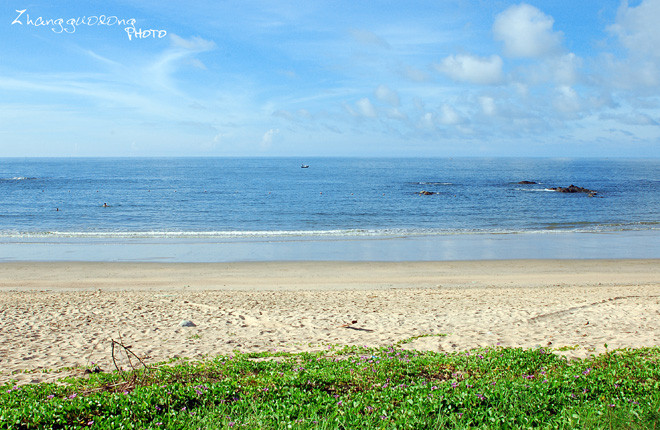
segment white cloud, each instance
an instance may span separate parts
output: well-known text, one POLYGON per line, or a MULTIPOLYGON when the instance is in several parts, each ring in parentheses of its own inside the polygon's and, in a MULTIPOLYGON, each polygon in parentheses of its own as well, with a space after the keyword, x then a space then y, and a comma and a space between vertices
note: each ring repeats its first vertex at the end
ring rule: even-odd
POLYGON ((502 82, 502 59, 496 55, 486 58, 462 54, 464 55, 452 55, 447 57, 439 64, 435 66, 438 71, 445 74, 455 81, 489 85, 502 82))
POLYGON ((493 27, 495 39, 504 42, 504 52, 507 56, 516 57, 539 57, 559 52, 563 33, 553 30, 554 19, 531 5, 522 3, 510 7, 496 17, 493 27))
POLYGON ((559 57, 557 57, 550 62, 549 66, 556 82, 561 84, 572 85, 578 81, 578 70, 582 65, 582 60, 573 53, 569 53, 559 57))
POLYGON ((373 118, 377 116, 376 110, 371 102, 368 98, 362 98, 356 102, 356 105, 360 114, 366 117, 373 118))
POLYGON ((641 88, 651 89, 657 93, 658 88, 660 85, 660 64, 649 59, 640 58, 623 60, 610 55, 603 55, 601 59, 602 68, 609 73, 608 80, 603 83, 608 86, 615 88, 630 90, 641 88))
POLYGON ((627 1, 622 2, 617 14, 615 23, 607 28, 609 32, 617 36, 622 46, 626 48, 628 53, 627 58, 621 59, 610 56, 605 56, 604 64, 612 74, 611 84, 617 87, 629 89, 643 87, 658 87, 660 83, 660 35, 659 27, 660 11, 660 0, 643 0, 640 4, 634 7, 630 7, 627 1))
POLYGON ((427 129, 435 129, 434 114, 430 112, 427 112, 422 115, 418 124, 419 129, 420 128, 427 129))
POLYGON ((389 104, 395 107, 400 106, 400 101, 398 93, 384 85, 380 85, 375 91, 375 95, 377 99, 381 101, 389 104))
POLYGON ((528 97, 530 92, 529 85, 526 84, 521 82, 513 82, 511 85, 515 91, 516 95, 521 98, 524 99, 528 97))
POLYGON ((447 105, 443 105, 441 108, 441 115, 439 120, 441 124, 448 125, 454 125, 463 121, 460 116, 451 106, 447 105))
POLYGON ((564 85, 556 88, 556 93, 554 101, 554 105, 557 110, 564 113, 570 113, 579 111, 581 107, 580 99, 578 95, 574 89, 569 86, 564 85))
POLYGON ((392 119, 401 120, 405 120, 408 118, 406 114, 402 112, 397 108, 392 108, 387 111, 387 117, 392 119))
POLYGON ((264 148, 268 148, 272 145, 275 134, 276 136, 279 132, 279 129, 269 129, 263 136, 261 142, 261 147, 264 148))
POLYGON ((537 85, 547 83, 554 83, 558 85, 573 85, 581 80, 580 71, 583 64, 583 60, 573 53, 567 53, 569 54, 550 56, 535 62, 525 67, 521 67, 516 71, 517 79, 521 80, 530 85, 537 85))
POLYGON ((660 1, 656 0, 645 0, 635 7, 630 7, 627 1, 622 2, 617 14, 616 23, 607 29, 617 35, 621 42, 629 51, 639 55, 650 55, 656 57, 660 57, 660 31, 658 30, 660 19, 660 1))
POLYGON ((480 100, 481 108, 483 113, 488 116, 492 116, 496 115, 497 111, 497 110, 494 99, 492 97, 482 96, 484 97, 480 97, 479 102, 480 100))

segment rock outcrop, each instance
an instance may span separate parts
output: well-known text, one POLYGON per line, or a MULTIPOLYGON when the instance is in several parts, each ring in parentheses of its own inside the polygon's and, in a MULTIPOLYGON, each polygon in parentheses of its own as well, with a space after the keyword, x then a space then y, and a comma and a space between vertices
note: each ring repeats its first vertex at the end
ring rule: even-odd
POLYGON ((572 184, 568 187, 560 187, 550 188, 551 190, 563 193, 584 193, 588 195, 589 197, 593 197, 597 195, 597 191, 592 190, 585 188, 579 187, 572 184))

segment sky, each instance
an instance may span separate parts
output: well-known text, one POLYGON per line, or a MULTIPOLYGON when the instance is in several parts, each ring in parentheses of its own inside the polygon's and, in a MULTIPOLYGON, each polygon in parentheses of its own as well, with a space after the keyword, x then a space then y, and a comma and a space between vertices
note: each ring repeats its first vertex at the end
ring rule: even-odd
POLYGON ((197 1, 136 0, 78 1, 2 0, 0 11, 0 157, 74 156, 356 156, 429 157, 480 156, 601 157, 660 157, 660 0, 558 0, 515 2, 502 0, 316 1, 201 0, 197 1))

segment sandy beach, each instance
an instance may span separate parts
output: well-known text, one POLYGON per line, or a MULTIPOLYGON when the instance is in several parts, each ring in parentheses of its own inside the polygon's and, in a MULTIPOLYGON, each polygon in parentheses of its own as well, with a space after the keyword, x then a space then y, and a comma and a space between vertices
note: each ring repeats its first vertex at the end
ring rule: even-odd
POLYGON ((34 263, 22 262, 0 263, 0 384, 14 379, 21 383, 53 381, 66 375, 83 374, 82 367, 96 365, 105 371, 113 370, 110 341, 120 339, 149 364, 177 357, 199 358, 235 352, 319 350, 334 345, 384 346, 417 336, 428 335, 404 344, 405 348, 436 351, 458 351, 482 346, 551 347, 579 346, 559 353, 571 357, 583 357, 609 349, 660 345, 660 260, 526 260, 380 263, 368 262, 143 263, 34 263), (191 320, 196 327, 179 327, 181 320, 191 320))

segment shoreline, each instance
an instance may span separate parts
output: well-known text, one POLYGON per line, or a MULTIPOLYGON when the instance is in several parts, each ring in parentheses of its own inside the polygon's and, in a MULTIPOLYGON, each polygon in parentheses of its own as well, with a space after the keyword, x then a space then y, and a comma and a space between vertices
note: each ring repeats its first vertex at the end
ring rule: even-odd
POLYGON ((352 236, 332 237, 310 236, 267 238, 32 238, 0 237, 0 262, 17 261, 80 261, 201 263, 267 261, 437 261, 519 259, 628 259, 660 258, 660 229, 607 232, 490 233, 407 236, 352 236))
POLYGON ((331 345, 383 346, 413 338, 404 348, 444 352, 450 352, 489 346, 571 348, 557 353, 580 358, 609 349, 660 345, 660 260, 541 260, 438 261, 434 262, 312 262, 172 263, 0 262, 0 384, 14 379, 21 383, 52 381, 67 375, 82 375, 81 366, 99 365, 105 372, 113 369, 110 351, 111 340, 120 338, 150 364, 176 357, 200 358, 234 352, 286 351, 295 352, 324 349, 331 345), (196 327, 179 327, 181 320, 192 320, 196 327), (44 373, 44 369, 78 368, 69 371, 44 373))

